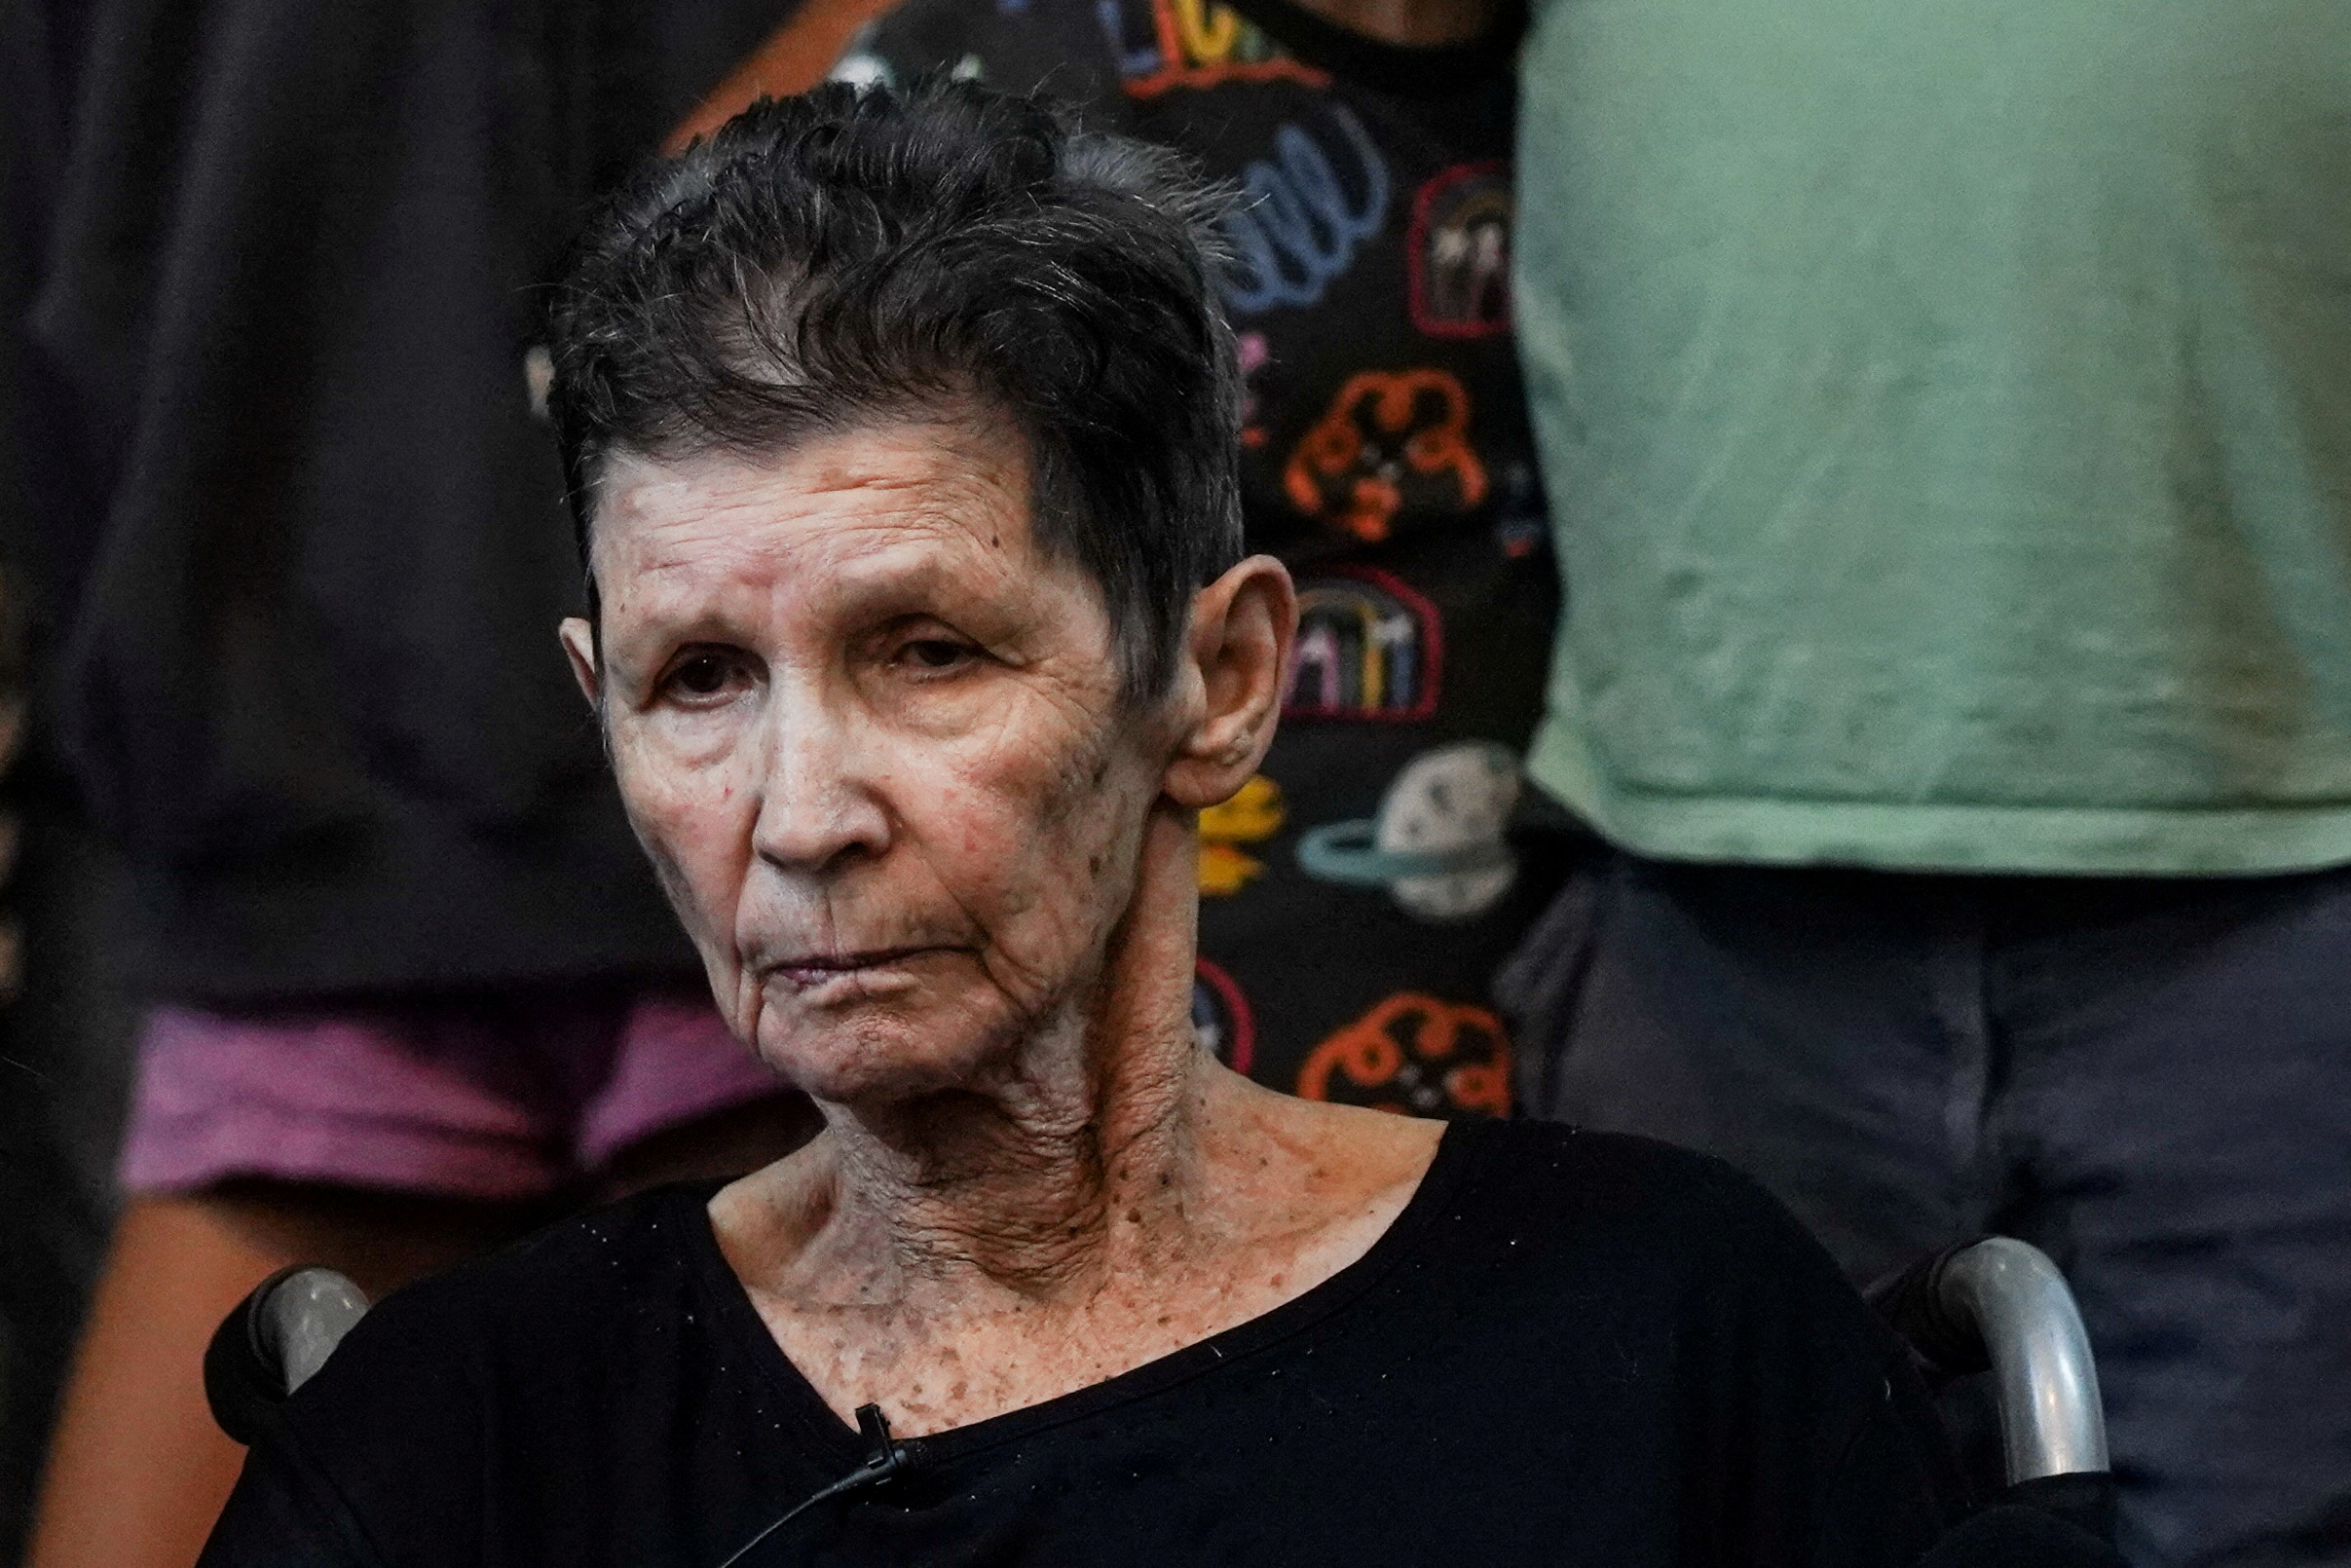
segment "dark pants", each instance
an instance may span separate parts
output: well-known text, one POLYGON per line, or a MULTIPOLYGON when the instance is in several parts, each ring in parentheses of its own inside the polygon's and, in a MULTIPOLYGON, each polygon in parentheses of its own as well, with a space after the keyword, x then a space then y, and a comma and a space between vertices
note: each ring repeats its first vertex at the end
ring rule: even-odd
POLYGON ((2123 1551, 2136 1564, 2351 1565, 2351 871, 2254 879, 1999 878, 1661 865, 1595 848, 1505 973, 1500 989, 1519 1045, 1522 1103, 1531 1113, 1668 1139, 1730 1158, 1774 1188, 1860 1282, 1956 1238, 1996 1230, 2043 1247, 2071 1279, 2098 1355, 2124 1511, 2123 1551))

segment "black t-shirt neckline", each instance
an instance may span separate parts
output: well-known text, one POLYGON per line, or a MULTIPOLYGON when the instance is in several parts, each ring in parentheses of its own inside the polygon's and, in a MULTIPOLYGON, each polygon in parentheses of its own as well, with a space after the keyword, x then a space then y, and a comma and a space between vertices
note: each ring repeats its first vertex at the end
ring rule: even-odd
MULTIPOLYGON (((1316 1285, 1259 1316, 1102 1381, 1030 1405, 901 1443, 913 1458, 937 1464, 973 1455, 1143 1400, 1269 1349, 1355 1304, 1411 1251, 1473 1166, 1479 1124, 1448 1123, 1430 1164, 1405 1206, 1362 1255, 1316 1285)), ((706 1206, 725 1181, 714 1179, 675 1189, 684 1212, 694 1285, 711 1314, 713 1334, 733 1344, 780 1397, 809 1451, 846 1470, 864 1458, 864 1438, 840 1419, 775 1340, 721 1248, 706 1206)))

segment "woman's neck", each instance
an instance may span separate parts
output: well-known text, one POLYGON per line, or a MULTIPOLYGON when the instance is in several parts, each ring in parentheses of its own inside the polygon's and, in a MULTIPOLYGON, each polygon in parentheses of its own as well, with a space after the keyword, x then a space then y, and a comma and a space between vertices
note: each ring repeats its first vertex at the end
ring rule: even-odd
POLYGON ((1183 1036, 1134 1040, 1105 1070, 1076 1061, 1030 1062, 1016 1082, 919 1101, 887 1119, 842 1119, 834 1126, 832 1219, 820 1251, 837 1261, 855 1257, 911 1295, 952 1281, 958 1293, 989 1286, 1028 1300, 1087 1291, 1104 1271, 1132 1262, 1143 1235, 1168 1240, 1181 1232, 1164 1222, 1187 1213, 1205 1182, 1199 1132, 1210 1092, 1206 1061, 1190 1038, 1186 1017, 1183 1036))
POLYGON ((1207 1208, 1209 1123, 1243 1085, 1201 1053, 1190 1027, 1196 843, 1188 821, 1168 820, 1147 829, 1143 879, 1183 877, 1180 899, 1137 896, 1089 992, 1045 1021, 998 1067, 956 1089, 878 1104, 826 1107, 829 1129, 816 1144, 753 1180, 766 1190, 763 1207, 778 1217, 777 1251, 798 1260, 787 1272, 832 1291, 854 1279, 853 1300, 912 1300, 948 1282, 960 1299, 990 1288, 1026 1300, 1086 1291, 1104 1271, 1138 1262, 1141 1249, 1182 1244, 1185 1217, 1207 1208))
POLYGON ((1380 42, 1402 47, 1439 47, 1471 43, 1487 33, 1499 9, 1498 0, 1295 0, 1298 5, 1340 27, 1380 42))
POLYGON ((805 1149, 714 1197, 710 1214, 724 1254, 789 1361, 844 1422, 864 1402, 879 1402, 904 1436, 945 1431, 1096 1384, 1272 1310, 1359 1258, 1402 1210, 1436 1151, 1437 1125, 1292 1099, 1250 1084, 1198 1048, 1189 1024, 1197 845, 1188 820, 1149 829, 1144 890, 1128 924, 1117 933, 1094 1000, 1036 1030, 998 1067, 956 1089, 876 1105, 827 1106, 829 1130, 805 1149))

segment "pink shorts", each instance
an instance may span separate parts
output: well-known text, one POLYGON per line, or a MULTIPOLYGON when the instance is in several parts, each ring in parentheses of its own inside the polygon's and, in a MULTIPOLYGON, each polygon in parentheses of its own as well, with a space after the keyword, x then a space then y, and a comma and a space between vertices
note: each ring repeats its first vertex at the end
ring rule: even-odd
POLYGON ((254 1010, 228 1014, 167 1005, 145 1021, 120 1173, 128 1191, 187 1191, 234 1176, 259 1176, 482 1199, 533 1198, 592 1177, 621 1148, 710 1113, 785 1092, 785 1085, 731 1036, 707 997, 586 989, 469 999, 254 1010))

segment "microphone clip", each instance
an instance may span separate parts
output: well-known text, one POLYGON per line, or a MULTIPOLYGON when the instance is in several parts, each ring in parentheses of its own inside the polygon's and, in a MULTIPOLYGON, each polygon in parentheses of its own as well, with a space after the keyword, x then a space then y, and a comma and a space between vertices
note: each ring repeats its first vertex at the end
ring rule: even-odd
POLYGON ((866 1403, 855 1410, 858 1427, 867 1443, 867 1453, 863 1470, 868 1481, 878 1481, 897 1474, 911 1463, 911 1454, 891 1435, 885 1415, 877 1403, 866 1403))

